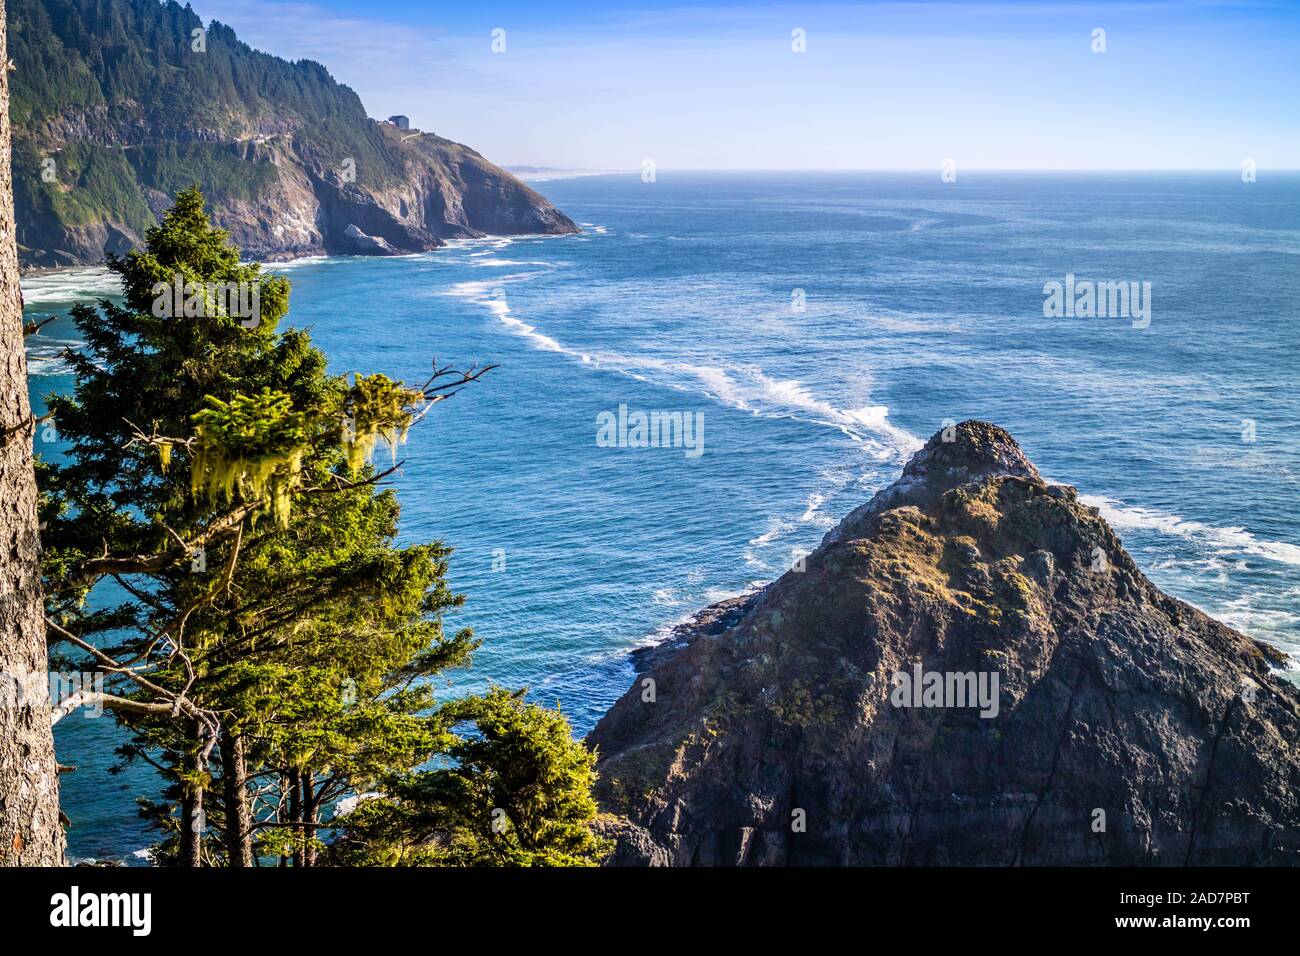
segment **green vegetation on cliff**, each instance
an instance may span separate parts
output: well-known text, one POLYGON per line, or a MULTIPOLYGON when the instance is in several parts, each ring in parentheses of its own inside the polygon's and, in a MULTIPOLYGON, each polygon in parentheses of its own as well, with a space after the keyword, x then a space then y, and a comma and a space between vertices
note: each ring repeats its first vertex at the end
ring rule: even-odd
POLYGON ((51 121, 81 119, 90 134, 128 133, 133 123, 146 131, 216 135, 231 139, 247 138, 276 126, 285 129, 302 120, 304 136, 328 159, 357 158, 359 167, 398 176, 402 166, 389 155, 355 91, 334 81, 324 66, 312 61, 291 62, 255 50, 238 40, 232 29, 214 20, 207 28, 191 7, 157 0, 9 0, 10 53, 16 67, 11 84, 11 118, 16 126, 32 131, 51 121))
POLYGON ((314 61, 291 62, 251 48, 217 20, 205 26, 191 7, 157 0, 11 0, 7 3, 14 152, 13 172, 20 257, 26 265, 50 266, 101 262, 106 252, 120 255, 138 243, 175 193, 196 184, 204 190, 218 220, 248 251, 261 256, 353 251, 345 237, 351 225, 403 252, 435 248, 442 236, 497 232, 566 232, 576 228, 544 199, 467 148, 429 134, 406 138, 368 117, 359 96, 314 61))

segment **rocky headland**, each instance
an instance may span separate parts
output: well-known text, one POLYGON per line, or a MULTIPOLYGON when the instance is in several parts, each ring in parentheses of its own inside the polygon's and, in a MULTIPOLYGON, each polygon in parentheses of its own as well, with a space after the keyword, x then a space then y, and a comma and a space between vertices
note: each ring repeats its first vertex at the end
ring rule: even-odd
POLYGON ((711 607, 662 646, 639 653, 637 680, 588 736, 598 750, 603 832, 617 840, 616 865, 1272 865, 1300 862, 1300 690, 1277 673, 1284 656, 1160 591, 1143 575, 1105 521, 1068 486, 1047 484, 1005 430, 972 420, 933 437, 907 464, 900 479, 842 520, 808 559, 757 594, 711 607))
POLYGON ((432 250, 454 237, 577 233, 579 227, 536 191, 471 148, 434 134, 369 118, 357 94, 311 60, 292 62, 252 49, 216 20, 206 24, 188 7, 130 0, 11 0, 7 7, 10 39, 14 186, 20 262, 25 269, 95 264, 135 247, 180 190, 196 184, 203 189, 214 219, 252 259, 275 260, 318 254, 391 255, 432 250))

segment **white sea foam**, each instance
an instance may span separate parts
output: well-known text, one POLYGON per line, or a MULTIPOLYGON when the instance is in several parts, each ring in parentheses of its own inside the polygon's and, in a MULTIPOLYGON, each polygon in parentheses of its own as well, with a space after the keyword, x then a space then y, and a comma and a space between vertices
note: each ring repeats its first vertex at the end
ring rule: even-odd
POLYGON ((361 802, 379 797, 381 794, 374 791, 351 795, 341 798, 334 807, 334 816, 339 817, 345 815, 355 809, 361 802))
POLYGON ((1265 642, 1286 655, 1284 670, 1292 673, 1300 671, 1300 615, 1282 608, 1259 606, 1276 602, 1282 596, 1275 593, 1266 593, 1256 590, 1240 594, 1230 600, 1221 602, 1213 601, 1207 606, 1197 605, 1200 610, 1242 632, 1265 642))
MULTIPOLYGON (((842 409, 816 396, 810 387, 795 379, 774 377, 759 367, 711 364, 570 348, 513 314, 506 289, 509 284, 527 281, 545 273, 529 272, 506 275, 494 280, 458 282, 446 292, 486 307, 508 331, 525 338, 537 348, 576 359, 583 363, 674 390, 705 395, 732 408, 766 418, 784 418, 833 427, 858 444, 860 451, 878 464, 903 462, 924 444, 922 440, 889 422, 887 406, 873 405, 842 409)), ((799 556, 793 547, 795 536, 807 536, 810 528, 821 533, 836 522, 819 511, 826 500, 853 479, 847 470, 827 490, 811 493, 802 514, 795 520, 773 515, 766 529, 748 542, 741 556, 747 567, 766 575, 783 572, 799 556)), ((663 588, 651 597, 660 606, 678 606, 680 592, 663 588)), ((672 630, 669 624, 661 638, 672 630)))
MULTIPOLYGON (((771 576, 781 575, 814 549, 824 533, 838 523, 839 518, 822 510, 828 501, 833 500, 855 481, 865 481, 867 477, 854 468, 839 466, 822 470, 818 475, 823 483, 806 497, 803 511, 796 516, 770 515, 764 530, 747 541, 742 557, 747 566, 771 576)), ((887 480, 882 473, 874 476, 878 480, 887 480)))
POLYGON ((580 352, 566 348, 553 338, 540 332, 533 326, 515 317, 512 313, 507 296, 503 294, 504 284, 529 279, 537 273, 527 273, 505 276, 487 281, 468 281, 455 284, 447 291, 448 295, 465 298, 484 306, 509 330, 527 339, 542 350, 568 355, 586 363, 591 361, 590 357, 580 352))
POLYGON ((1288 632, 1294 634, 1300 626, 1300 614, 1280 608, 1260 608, 1255 605, 1256 595, 1245 594, 1223 603, 1218 616, 1227 623, 1244 631, 1288 632))
POLYGON ((288 260, 263 263, 263 271, 272 274, 290 271, 304 266, 337 264, 346 261, 344 258, 324 255, 313 255, 300 257, 288 260))
POLYGON ((854 409, 843 409, 816 397, 808 386, 798 380, 773 377, 755 366, 703 365, 688 361, 677 362, 649 357, 612 356, 596 352, 595 361, 624 370, 648 371, 660 374, 634 377, 684 391, 701 391, 728 406, 763 417, 786 418, 834 427, 863 446, 863 450, 878 460, 904 461, 924 442, 889 422, 887 406, 866 406, 854 409))
POLYGON ((765 574, 773 574, 780 562, 760 553, 770 549, 777 542, 796 530, 797 524, 776 514, 768 518, 765 530, 749 540, 741 556, 748 567, 765 574))
POLYGON ((785 520, 777 516, 769 517, 768 529, 750 540, 749 544, 757 546, 764 546, 775 541, 792 529, 793 525, 785 520))
MULTIPOLYGON (((639 637, 630 637, 629 642, 634 647, 661 644, 672 638, 677 627, 687 623, 694 618, 700 609, 707 605, 701 600, 694 603, 689 610, 679 614, 678 616, 654 629, 650 634, 639 637)), ((625 658, 627 653, 628 647, 614 647, 599 651, 598 658, 625 658)))
MULTIPOLYGON (((476 267, 501 267, 524 266, 535 266, 549 268, 555 268, 557 264, 545 261, 533 260, 515 260, 493 257, 495 258, 487 258, 471 263, 476 267)), ((483 255, 477 252, 474 256, 483 255)))
MULTIPOLYGON (((732 598, 752 594, 770 583, 770 579, 750 579, 741 587, 711 587, 700 590, 661 589, 655 592, 656 599, 662 595, 666 600, 655 600, 663 606, 686 609, 645 636, 629 637, 629 643, 634 646, 658 645, 672 638, 677 628, 692 621, 702 609, 732 598)), ((588 659, 593 662, 626 656, 628 647, 616 647, 600 649, 588 659)))
POLYGON ((68 269, 29 275, 20 279, 25 305, 41 303, 69 303, 79 301, 91 302, 120 293, 120 278, 104 267, 68 269))
POLYGON ((807 497, 805 510, 800 517, 800 521, 805 524, 810 525, 828 530, 837 524, 837 520, 832 516, 828 515, 821 511, 822 506, 830 496, 831 492, 814 492, 807 497))
POLYGON ((631 356, 605 351, 584 351, 571 348, 514 315, 505 290, 509 284, 527 281, 545 272, 516 273, 485 281, 467 281, 454 284, 446 294, 468 299, 486 307, 504 326, 544 350, 572 357, 586 364, 624 374, 638 380, 697 394, 701 392, 728 406, 763 417, 788 418, 837 428, 876 460, 902 463, 923 445, 923 441, 888 421, 888 407, 874 404, 845 410, 815 396, 809 387, 797 379, 778 378, 755 366, 710 365, 645 356, 631 356))
POLYGON ((652 602, 657 605, 669 607, 679 606, 682 602, 681 592, 678 589, 669 587, 663 587, 655 590, 652 595, 652 602))
POLYGON ((1079 500, 1098 509, 1114 529, 1152 531, 1181 538, 1211 549, 1219 555, 1249 555, 1292 566, 1300 566, 1300 546, 1285 542, 1262 540, 1240 527, 1220 528, 1141 506, 1130 506, 1107 496, 1081 495, 1079 500))
POLYGON ((41 356, 29 355, 29 363, 28 370, 30 378, 38 378, 64 375, 71 372, 71 365, 61 356, 41 356))

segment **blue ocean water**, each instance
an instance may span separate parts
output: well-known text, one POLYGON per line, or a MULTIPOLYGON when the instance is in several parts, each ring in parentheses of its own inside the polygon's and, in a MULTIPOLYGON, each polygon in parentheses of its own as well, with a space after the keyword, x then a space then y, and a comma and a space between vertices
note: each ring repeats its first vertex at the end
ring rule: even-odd
MULTIPOLYGON (((495 683, 530 687, 533 699, 560 704, 583 734, 632 680, 627 654, 704 605, 779 576, 844 514, 894 478, 911 451, 946 422, 982 417, 1008 428, 1047 477, 1075 485, 1112 523, 1142 568, 1163 589, 1300 658, 1300 361, 1300 176, 1271 175, 1246 185, 1234 174, 964 174, 953 184, 929 174, 661 173, 653 184, 626 174, 547 181, 539 187, 585 228, 581 236, 463 241, 429 254, 388 259, 330 258, 277 266, 293 279, 291 322, 309 327, 337 371, 383 371, 416 382, 438 363, 502 366, 429 414, 400 451, 405 538, 441 538, 456 547, 451 580, 469 599, 453 623, 473 626, 484 643, 470 672, 454 675, 449 694, 495 683), (1137 329, 1129 318, 1045 318, 1044 284, 1070 275, 1096 281, 1151 282, 1150 326, 1137 329), (704 449, 604 447, 596 441, 599 416, 630 411, 703 413, 704 449)), ((148 843, 132 797, 151 784, 144 770, 109 778, 113 722, 71 716, 56 728, 61 760, 81 768, 62 779, 73 855, 123 857, 148 843)), ((65 314, 71 300, 111 290, 101 272, 81 271, 32 277, 24 283, 29 315, 65 314)), ((76 332, 60 317, 32 345, 34 395, 70 385, 56 353, 76 332)))

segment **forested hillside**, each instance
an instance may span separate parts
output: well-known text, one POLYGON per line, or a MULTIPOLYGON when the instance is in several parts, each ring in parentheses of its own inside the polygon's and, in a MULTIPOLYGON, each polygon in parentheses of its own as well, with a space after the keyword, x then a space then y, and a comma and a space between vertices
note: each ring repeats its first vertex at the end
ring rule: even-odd
POLYGON ((369 119, 356 92, 334 81, 323 65, 310 61, 289 62, 241 43, 231 28, 216 22, 206 25, 189 6, 146 0, 13 0, 8 6, 14 136, 14 173, 21 260, 29 267, 98 262, 106 251, 121 252, 137 242, 179 190, 201 185, 214 205, 214 217, 250 254, 270 258, 325 252, 403 252, 434 248, 445 237, 492 233, 566 232, 576 227, 536 192, 468 148, 428 133, 407 139, 395 127, 369 119))

